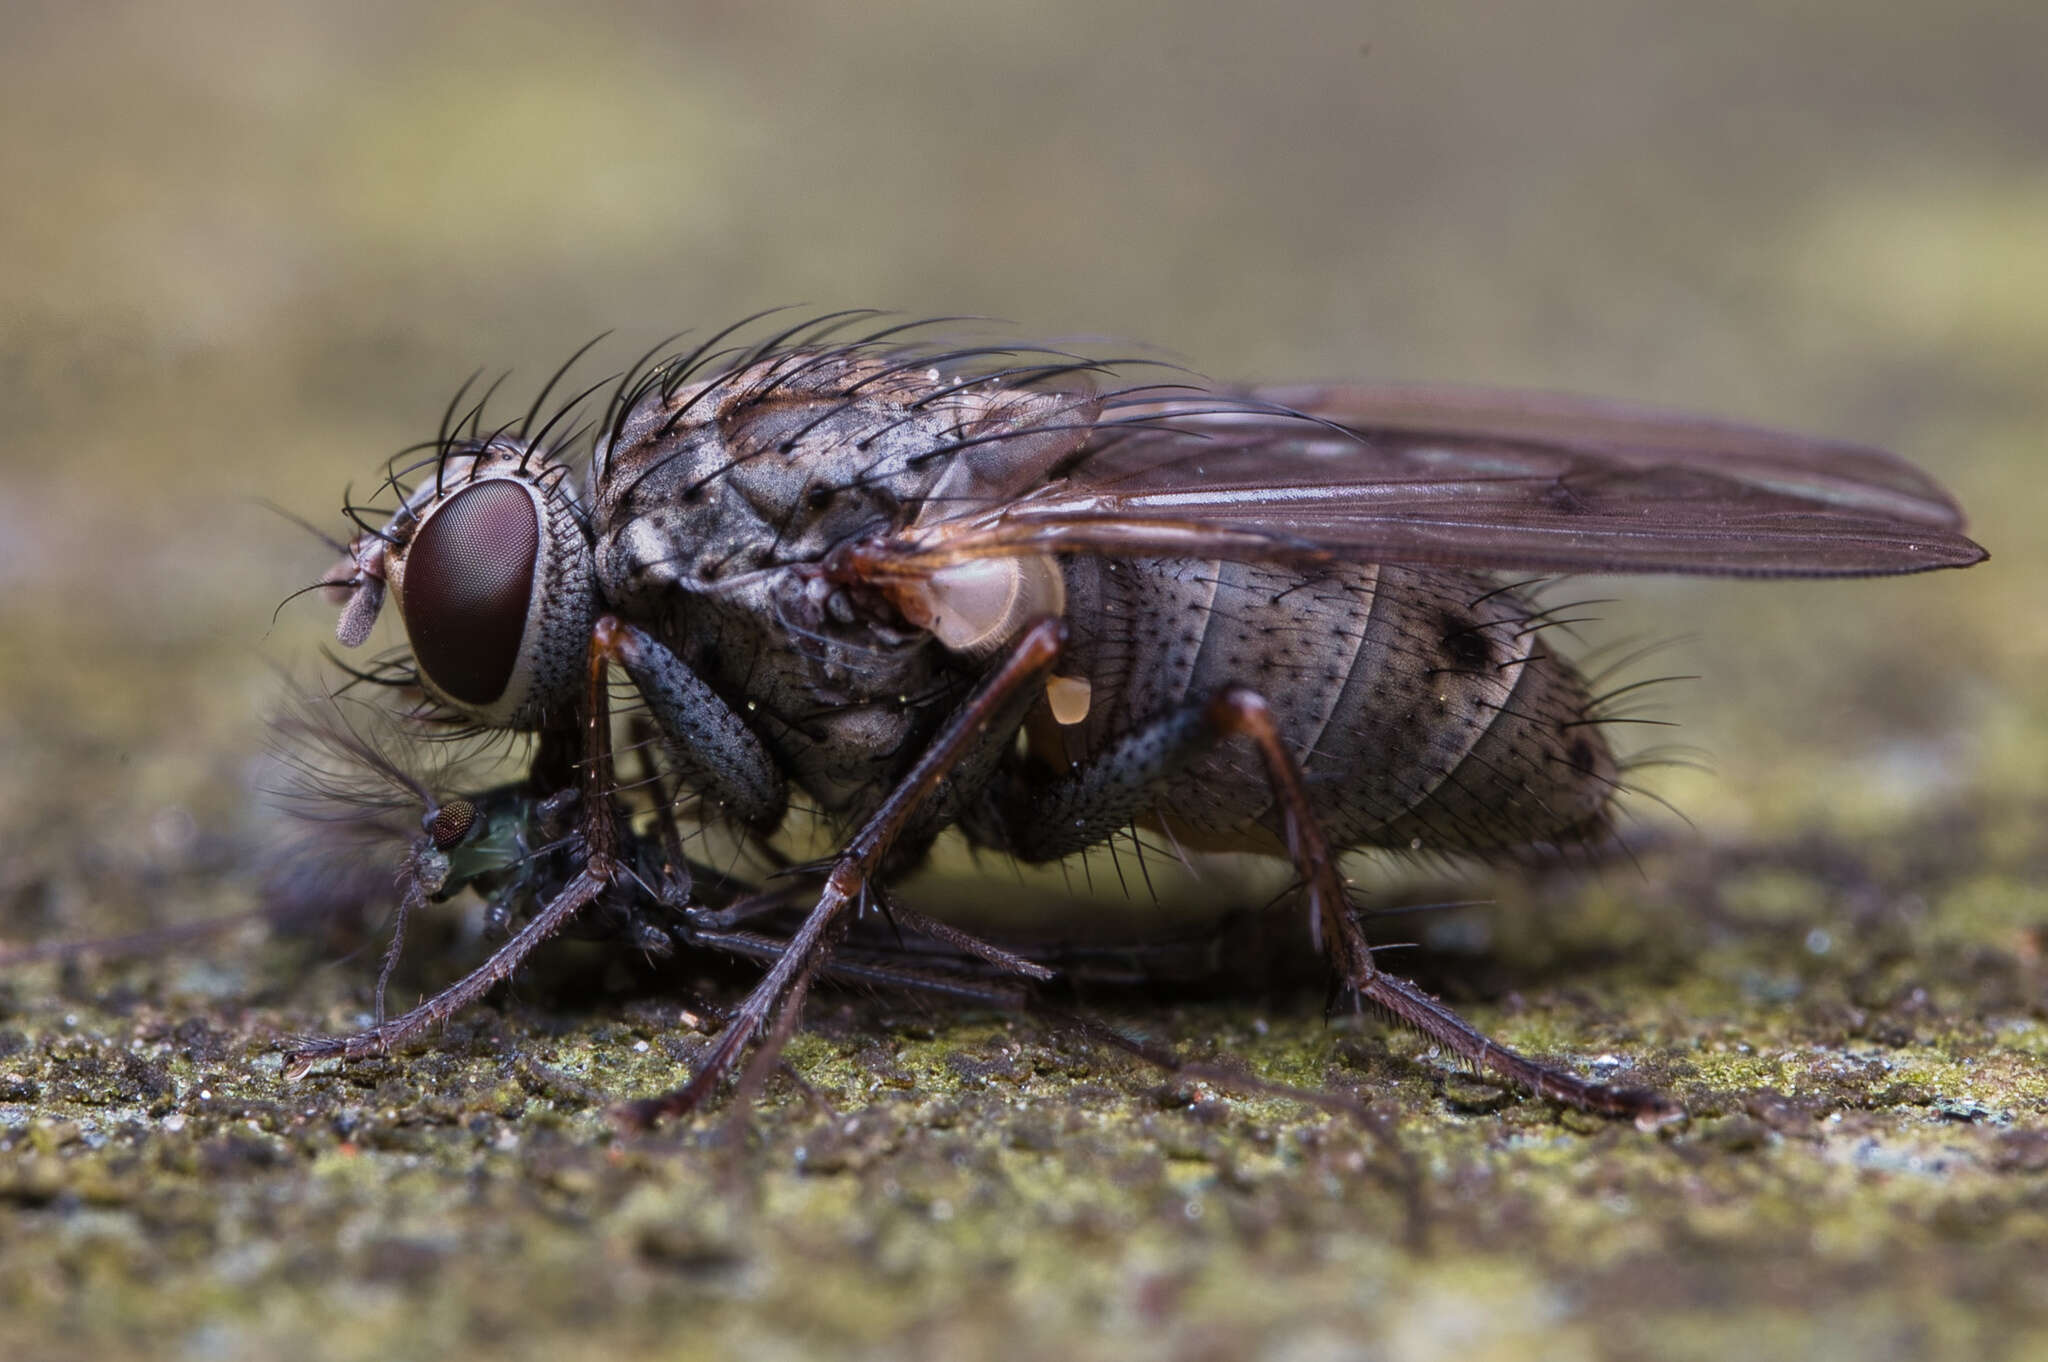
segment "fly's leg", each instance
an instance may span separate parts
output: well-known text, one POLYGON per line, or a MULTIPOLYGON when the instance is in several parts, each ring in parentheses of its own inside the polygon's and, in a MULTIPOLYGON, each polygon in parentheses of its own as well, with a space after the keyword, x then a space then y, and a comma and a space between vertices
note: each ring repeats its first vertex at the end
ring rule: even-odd
POLYGON ((946 778, 974 753, 1026 689, 1043 678, 1065 645, 1065 627, 1058 619, 1042 619, 1024 631, 1002 664, 971 694, 908 773, 833 860, 816 903, 764 977, 739 1006, 689 1082, 672 1093, 624 1105, 617 1114, 622 1123, 636 1128, 695 1109, 733 1069, 750 1043, 767 1028, 770 1034, 741 1082, 744 1089, 769 1069, 794 1026, 804 997, 824 958, 849 925, 847 910, 864 899, 868 883, 908 826, 946 778))
POLYGON ((1413 983, 1378 968, 1347 898, 1334 856, 1312 812, 1301 771, 1284 744, 1269 705, 1253 691, 1231 687, 1211 702, 1211 715, 1220 731, 1246 736, 1258 747, 1279 805, 1287 849, 1307 886, 1314 926, 1343 987, 1426 1036, 1476 1068, 1490 1070, 1539 1095, 1585 1111, 1632 1120, 1641 1128, 1656 1128, 1683 1116, 1683 1108, 1656 1091, 1614 1088, 1535 1061, 1497 1043, 1413 983))
POLYGON ((963 811, 962 825, 974 842, 1034 863, 1054 861, 1101 844, 1153 808, 1170 789, 1173 777, 1228 735, 1217 727, 1207 704, 1185 705, 1121 737, 1095 756, 1049 779, 1013 777, 997 785, 982 804, 963 811))
POLYGON ((580 796, 578 815, 586 856, 583 867, 560 892, 470 974, 408 1012, 350 1036, 315 1040, 286 1053, 283 1069, 289 1078, 303 1077, 315 1063, 328 1059, 353 1060, 383 1054, 406 1044, 482 998, 492 987, 510 977, 536 947, 553 935, 603 892, 618 871, 608 695, 605 680, 615 622, 604 616, 594 626, 588 657, 585 700, 580 720, 584 750, 578 774, 580 796))
POLYGON ((679 910, 687 908, 694 880, 678 831, 674 814, 674 794, 652 753, 653 744, 658 740, 652 724, 637 715, 629 728, 652 800, 657 841, 662 860, 655 896, 664 906, 679 910))
POLYGON ((1229 738, 1242 737, 1258 748, 1277 804, 1287 851, 1305 885, 1315 939, 1328 958, 1342 988, 1419 1032, 1476 1068, 1489 1070, 1541 1096, 1581 1110, 1632 1120, 1649 1129, 1683 1116, 1683 1108, 1657 1092, 1611 1087, 1532 1060, 1494 1041, 1418 986, 1378 967, 1348 898, 1333 852, 1313 813, 1303 777, 1265 700, 1249 688, 1230 687, 1204 705, 1187 706, 1122 739, 1103 753, 1058 778, 1013 789, 994 818, 985 810, 969 831, 1028 860, 1054 859, 1105 840, 1170 792, 1172 778, 1195 757, 1229 738))
POLYGON ((988 942, 946 922, 932 918, 894 899, 878 887, 873 887, 870 892, 893 922, 965 955, 979 959, 1005 973, 1042 982, 1049 982, 1059 977, 1056 970, 988 942))
POLYGON ((781 820, 787 800, 787 783, 757 736, 715 691, 663 644, 639 628, 607 617, 598 627, 607 632, 607 649, 626 670, 666 736, 683 785, 706 796, 748 829, 772 831, 781 820))
MULTIPOLYGON (((1020 986, 1003 980, 969 974, 936 961, 929 965, 905 963, 891 955, 872 951, 856 952, 843 948, 820 965, 819 974, 841 982, 873 985, 954 998, 991 1007, 1018 1010, 1027 998, 1020 986)), ((686 940, 694 946, 770 965, 785 953, 788 945, 782 938, 752 931, 700 931, 691 933, 686 940)), ((1053 977, 1055 973, 1031 961, 1019 959, 1022 968, 1013 972, 1039 979, 1053 977)))

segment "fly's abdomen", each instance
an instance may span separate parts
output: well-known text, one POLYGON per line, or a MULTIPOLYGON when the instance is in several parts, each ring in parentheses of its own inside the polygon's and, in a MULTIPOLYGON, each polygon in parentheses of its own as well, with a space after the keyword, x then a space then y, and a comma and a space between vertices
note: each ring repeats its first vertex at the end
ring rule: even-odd
POLYGON ((1589 711, 1585 684, 1574 667, 1546 646, 1541 634, 1547 617, 1517 592, 1499 590, 1482 576, 1441 570, 1385 569, 1376 614, 1385 619, 1390 671, 1407 679, 1404 710, 1380 711, 1372 701, 1353 711, 1357 732, 1368 741, 1393 726, 1428 735, 1428 750, 1401 789, 1408 806, 1401 815, 1360 836, 1375 845, 1440 847, 1479 852, 1594 840, 1605 833, 1617 776, 1613 755, 1589 711))
MULTIPOLYGON (((1273 565, 1223 561, 1083 559, 1067 564, 1071 643, 1064 670, 1086 678, 1092 695, 1088 714, 1062 733, 1068 757, 1081 759, 1147 722, 1234 685, 1250 686, 1268 699, 1308 782, 1316 813, 1333 843, 1485 852, 1587 838, 1602 830, 1614 779, 1613 757, 1586 714, 1585 688, 1575 672, 1540 641, 1539 616, 1526 599, 1475 573, 1394 566, 1338 565, 1303 572, 1273 565)), ((1203 849, 1273 850, 1276 821, 1266 773, 1249 745, 1233 741, 1203 755, 1177 780, 1157 819, 1185 843, 1203 849)))

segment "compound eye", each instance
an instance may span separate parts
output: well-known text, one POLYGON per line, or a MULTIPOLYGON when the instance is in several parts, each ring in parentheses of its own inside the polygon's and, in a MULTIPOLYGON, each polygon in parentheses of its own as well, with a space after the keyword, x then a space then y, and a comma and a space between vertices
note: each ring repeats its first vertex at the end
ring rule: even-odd
POLYGON ((400 607, 418 667, 434 687, 458 703, 486 708, 506 693, 520 665, 540 547, 539 512, 524 485, 506 478, 477 482, 454 493, 428 516, 406 551, 400 607))
POLYGON ((424 829, 436 850, 446 852, 463 841, 476 823, 477 812, 473 803, 466 799, 455 798, 442 805, 431 819, 427 820, 424 829))

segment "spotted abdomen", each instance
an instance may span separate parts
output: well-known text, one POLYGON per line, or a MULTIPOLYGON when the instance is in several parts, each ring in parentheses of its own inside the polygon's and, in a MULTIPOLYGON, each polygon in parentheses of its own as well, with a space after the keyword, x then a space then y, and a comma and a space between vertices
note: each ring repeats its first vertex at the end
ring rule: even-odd
MULTIPOLYGON (((1062 730, 1068 757, 1081 760, 1148 721, 1239 683, 1266 696, 1307 779, 1314 808, 1333 843, 1483 852, 1586 839, 1603 832, 1616 774, 1613 756, 1588 714, 1584 683, 1540 638, 1541 615, 1526 599, 1478 574, 1442 569, 1344 564, 1302 572, 1275 565, 1224 561, 1078 559, 1067 562, 1071 646, 1060 671, 1087 679, 1091 701, 1084 719, 1062 730)), ((1175 835, 1203 849, 1273 850, 1273 802, 1259 758, 1235 741, 1197 759, 1158 814, 1175 835)))

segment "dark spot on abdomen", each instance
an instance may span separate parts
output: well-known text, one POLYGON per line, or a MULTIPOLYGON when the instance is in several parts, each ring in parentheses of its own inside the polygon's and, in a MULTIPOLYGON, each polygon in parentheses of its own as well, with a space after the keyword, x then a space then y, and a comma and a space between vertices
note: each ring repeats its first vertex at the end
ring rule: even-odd
POLYGON ((1493 660, 1493 649, 1485 634, 1485 625, 1447 610, 1438 617, 1442 632, 1440 643, 1444 666, 1452 671, 1479 672, 1491 667, 1493 660))

